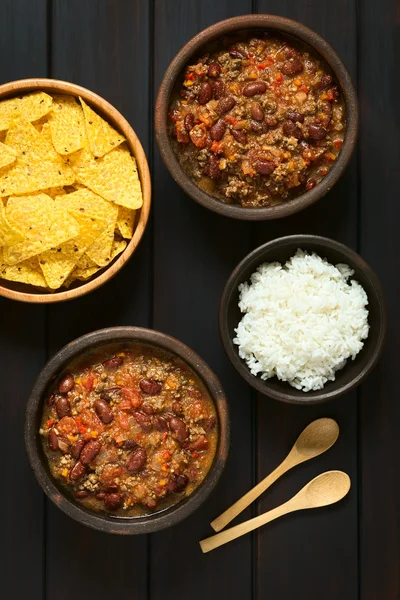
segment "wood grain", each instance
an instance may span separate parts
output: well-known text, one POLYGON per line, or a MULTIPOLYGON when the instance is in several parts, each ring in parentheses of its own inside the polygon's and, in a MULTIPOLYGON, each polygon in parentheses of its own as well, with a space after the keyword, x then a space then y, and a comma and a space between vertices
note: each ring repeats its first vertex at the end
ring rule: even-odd
MULTIPOLYGON (((33 600, 42 600, 45 586, 43 565, 45 548, 43 521, 43 496, 26 460, 23 435, 25 404, 37 374, 45 360, 45 311, 43 307, 26 306, 0 298, 0 373, 1 381, 0 428, 0 449, 3 460, 0 506, 2 521, 0 556, 1 587, 4 595, 17 598, 29 597, 33 600)), ((0 83, 31 75, 46 76, 47 62, 46 0, 4 0, 0 5, 0 83)))
POLYGON ((360 502, 360 597, 364 600, 397 600, 400 596, 400 523, 399 519, 400 487, 398 473, 400 453, 400 439, 398 432, 400 409, 397 377, 400 333, 399 305, 400 299, 400 262, 398 226, 400 215, 398 192, 400 184, 399 107, 400 81, 398 63, 400 52, 399 26, 400 20, 399 3, 394 0, 385 0, 379 3, 364 0, 360 5, 359 26, 362 32, 359 48, 359 63, 360 99, 362 123, 360 142, 360 174, 362 205, 360 228, 360 250, 380 277, 386 294, 389 324, 386 350, 378 367, 361 389, 360 452, 361 457, 362 493, 360 502))
MULTIPOLYGON (((150 144, 149 101, 150 27, 149 6, 146 0, 92 2, 77 0, 66 2, 54 0, 53 7, 52 50, 52 76, 81 84, 109 100, 128 119, 148 152, 150 144)), ((108 535, 93 531, 72 521, 52 505, 48 516, 48 556, 47 585, 49 598, 83 600, 90 597, 100 600, 112 597, 125 597, 128 591, 135 598, 147 598, 147 536, 125 537, 108 535)), ((90 295, 72 302, 51 307, 49 318, 49 345, 51 353, 76 337, 92 330, 114 325, 150 325, 151 313, 151 274, 150 231, 148 230, 138 250, 121 272, 108 284, 90 295)))

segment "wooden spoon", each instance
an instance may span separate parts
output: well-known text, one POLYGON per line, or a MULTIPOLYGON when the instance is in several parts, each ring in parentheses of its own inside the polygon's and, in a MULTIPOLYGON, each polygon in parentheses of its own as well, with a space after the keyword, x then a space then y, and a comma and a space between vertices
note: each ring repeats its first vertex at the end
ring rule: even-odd
POLYGON ((199 543, 204 554, 259 527, 271 521, 284 515, 295 511, 326 506, 337 502, 346 496, 350 489, 351 483, 349 476, 345 473, 340 471, 329 471, 318 476, 311 481, 296 494, 292 499, 280 506, 272 510, 219 533, 203 540, 199 543))
POLYGON ((329 418, 321 418, 311 423, 305 428, 296 441, 291 451, 284 460, 273 472, 260 482, 210 524, 216 532, 220 531, 265 491, 280 477, 290 469, 325 452, 335 443, 339 435, 339 428, 337 422, 329 418))

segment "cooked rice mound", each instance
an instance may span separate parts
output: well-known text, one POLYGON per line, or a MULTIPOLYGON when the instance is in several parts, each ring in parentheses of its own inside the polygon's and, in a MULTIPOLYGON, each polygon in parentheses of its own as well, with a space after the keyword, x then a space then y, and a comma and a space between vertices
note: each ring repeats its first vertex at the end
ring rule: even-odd
POLYGON ((367 303, 367 294, 359 283, 350 279, 354 272, 347 264, 333 265, 314 253, 310 254, 299 249, 294 256, 283 265, 277 262, 261 264, 253 275, 250 283, 244 283, 239 286, 240 297, 239 308, 244 315, 237 327, 234 341, 239 347, 239 354, 246 362, 252 374, 259 375, 264 380, 276 376, 299 390, 308 391, 321 389, 327 381, 334 381, 336 371, 344 367, 348 358, 354 359, 361 350, 369 332, 367 303))

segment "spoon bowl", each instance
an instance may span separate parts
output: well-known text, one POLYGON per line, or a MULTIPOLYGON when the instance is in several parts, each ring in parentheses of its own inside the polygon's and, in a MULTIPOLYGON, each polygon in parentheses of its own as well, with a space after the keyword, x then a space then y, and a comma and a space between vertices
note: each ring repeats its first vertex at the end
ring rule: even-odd
POLYGON ((318 476, 308 483, 293 500, 297 497, 302 496, 306 504, 305 508, 314 508, 326 506, 337 502, 344 498, 349 492, 351 485, 350 477, 345 473, 341 471, 329 471, 318 476))
POLYGON ((296 441, 288 457, 297 455, 297 462, 302 456, 302 462, 326 452, 337 440, 339 435, 339 426, 333 419, 327 418, 321 418, 312 422, 305 428, 296 441))

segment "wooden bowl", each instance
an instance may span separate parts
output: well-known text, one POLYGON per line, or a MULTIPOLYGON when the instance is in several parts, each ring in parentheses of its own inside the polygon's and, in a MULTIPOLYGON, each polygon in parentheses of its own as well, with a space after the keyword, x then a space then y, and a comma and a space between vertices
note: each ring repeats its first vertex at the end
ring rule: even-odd
POLYGON ((52 303, 73 299, 86 294, 101 286, 113 277, 124 265, 130 258, 137 247, 143 235, 148 220, 151 202, 151 182, 148 164, 143 148, 137 136, 125 118, 108 102, 93 92, 73 83, 43 78, 35 78, 16 81, 0 85, 0 100, 10 97, 35 91, 44 91, 50 94, 63 94, 72 95, 76 97, 80 96, 97 112, 108 121, 125 136, 129 149, 136 159, 143 195, 143 206, 137 211, 134 234, 123 253, 110 264, 87 282, 74 282, 70 289, 51 292, 44 292, 29 285, 12 282, 0 279, 0 295, 15 300, 31 303, 52 303))
POLYGON ((224 288, 220 303, 219 318, 220 335, 226 352, 233 365, 242 377, 256 390, 270 397, 283 402, 298 404, 312 404, 325 402, 348 392, 360 384, 375 366, 382 351, 386 330, 386 312, 383 292, 377 277, 363 259, 355 252, 343 244, 330 239, 313 235, 293 235, 276 239, 261 246, 250 253, 239 263, 230 276, 224 288), (249 280, 251 275, 261 263, 277 261, 283 263, 293 256, 298 248, 307 251, 316 253, 333 264, 344 263, 350 266, 355 272, 353 278, 361 284, 367 294, 369 302, 368 306, 370 331, 363 348, 354 360, 349 359, 343 369, 337 371, 335 381, 326 383, 323 389, 316 391, 304 392, 296 389, 286 382, 282 382, 276 377, 264 381, 259 377, 252 375, 244 360, 239 357, 237 345, 233 343, 234 331, 243 316, 238 307, 239 298, 238 285, 249 280))
POLYGON ((206 499, 214 488, 223 471, 228 455, 230 436, 230 425, 227 401, 220 382, 205 362, 192 350, 181 342, 165 334, 148 329, 132 327, 117 327, 99 330, 80 337, 63 348, 50 360, 39 375, 27 404, 25 424, 25 442, 30 464, 44 492, 63 511, 78 522, 108 533, 129 534, 149 533, 163 529, 179 522, 196 510, 206 499), (39 433, 43 405, 54 382, 68 367, 72 361, 94 349, 131 344, 136 342, 148 344, 166 351, 181 358, 197 375, 207 389, 216 407, 219 426, 219 439, 215 457, 210 469, 200 486, 189 496, 177 504, 158 512, 141 517, 119 517, 91 511, 80 504, 52 477, 43 451, 39 433))
POLYGON ((347 70, 334 50, 322 37, 298 22, 285 18, 272 15, 245 15, 225 20, 211 26, 199 33, 182 48, 171 62, 160 85, 155 110, 155 132, 162 158, 171 175, 187 194, 200 204, 213 211, 234 218, 244 220, 268 220, 288 216, 306 208, 324 196, 336 183, 343 173, 350 159, 355 146, 358 126, 358 111, 356 94, 347 70), (226 35, 253 29, 266 29, 285 34, 309 46, 326 61, 334 73, 342 91, 346 106, 346 131, 343 146, 336 162, 324 179, 311 190, 291 200, 276 206, 260 208, 246 208, 236 205, 225 204, 197 187, 181 167, 173 149, 168 131, 168 114, 171 95, 180 83, 185 66, 196 56, 204 54, 211 43, 226 35))

